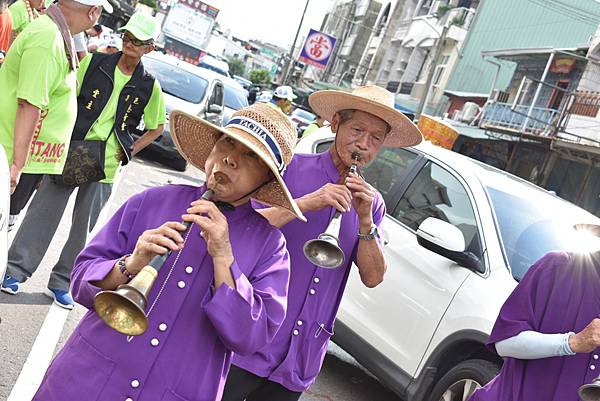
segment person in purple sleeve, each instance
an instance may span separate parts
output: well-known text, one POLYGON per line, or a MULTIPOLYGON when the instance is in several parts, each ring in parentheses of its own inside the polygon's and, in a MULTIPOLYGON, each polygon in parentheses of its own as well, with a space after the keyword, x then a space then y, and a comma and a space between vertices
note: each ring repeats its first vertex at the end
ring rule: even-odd
POLYGON ((360 153, 359 168, 372 160, 382 146, 393 147, 411 146, 420 142, 422 137, 417 127, 401 113, 394 109, 394 95, 385 89, 374 86, 359 87, 351 93, 327 90, 314 93, 309 98, 311 108, 319 115, 331 122, 331 128, 337 138, 329 151, 318 155, 296 154, 284 176, 285 182, 309 222, 305 223, 281 208, 267 208, 259 210, 274 226, 280 227, 286 238, 291 260, 291 271, 286 319, 271 344, 250 355, 235 354, 232 367, 225 386, 223 401, 275 401, 298 400, 301 395, 316 379, 324 358, 341 298, 353 263, 357 266, 362 282, 368 287, 375 287, 382 281, 386 268, 379 231, 385 214, 385 207, 382 197, 359 175, 349 173, 355 154, 360 153), (343 212, 339 237, 345 260, 341 267, 334 269, 323 269, 312 264, 303 253, 303 244, 324 232, 336 210, 343 212))
MULTIPOLYGON (((590 382, 600 374, 600 250, 590 253, 552 252, 545 255, 531 267, 503 305, 488 341, 488 347, 504 359, 504 364, 498 376, 485 386, 474 393, 468 401, 579 401, 578 391, 579 387, 590 382)), ((577 225, 578 230, 584 229, 600 237, 600 225, 577 225)), ((578 235, 566 231, 563 235, 578 235)))
POLYGON ((284 114, 260 103, 236 112, 226 127, 217 127, 201 119, 176 111, 170 114, 171 134, 180 152, 193 165, 205 171, 208 184, 201 186, 171 185, 148 190, 130 198, 91 241, 77 258, 72 274, 71 288, 74 299, 89 310, 51 364, 34 398, 38 401, 79 400, 114 401, 219 401, 233 352, 240 355, 251 354, 265 347, 273 338, 285 317, 289 272, 289 256, 283 235, 251 207, 249 198, 286 209, 300 220, 304 218, 282 180, 281 175, 291 160, 297 132, 284 114), (173 252, 161 270, 148 298, 148 329, 143 335, 128 338, 105 325, 93 309, 94 296, 101 290, 113 289, 131 279, 157 254, 164 254, 169 250, 173 252), (200 198, 208 187, 214 191, 213 203, 200 198), (194 223, 186 233, 181 219, 194 223))

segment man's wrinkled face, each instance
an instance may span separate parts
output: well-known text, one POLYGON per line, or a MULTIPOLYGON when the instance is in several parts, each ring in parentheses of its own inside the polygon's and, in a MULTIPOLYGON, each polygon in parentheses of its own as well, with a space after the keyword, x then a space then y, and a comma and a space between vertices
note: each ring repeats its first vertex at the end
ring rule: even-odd
POLYGON ((216 143, 206 161, 205 166, 206 178, 208 187, 214 190, 216 196, 215 200, 229 202, 233 202, 241 198, 271 179, 271 175, 270 170, 264 162, 260 159, 256 153, 241 143, 226 135, 222 135, 216 143))
POLYGON ((378 117, 372 114, 358 110, 346 111, 352 115, 344 121, 342 121, 342 116, 339 112, 334 115, 331 125, 332 131, 336 133, 335 145, 339 156, 345 165, 349 167, 354 161, 352 155, 357 152, 361 154, 361 160, 357 163, 361 167, 371 161, 378 153, 386 137, 389 127, 387 123, 378 117))

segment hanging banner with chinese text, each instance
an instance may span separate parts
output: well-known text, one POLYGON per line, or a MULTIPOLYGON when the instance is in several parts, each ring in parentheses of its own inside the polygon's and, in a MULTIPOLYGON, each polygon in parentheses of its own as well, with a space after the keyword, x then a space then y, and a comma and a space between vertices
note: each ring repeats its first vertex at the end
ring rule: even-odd
POLYGON ((336 38, 330 35, 311 29, 307 37, 299 57, 300 61, 322 69, 326 68, 335 45, 336 38))

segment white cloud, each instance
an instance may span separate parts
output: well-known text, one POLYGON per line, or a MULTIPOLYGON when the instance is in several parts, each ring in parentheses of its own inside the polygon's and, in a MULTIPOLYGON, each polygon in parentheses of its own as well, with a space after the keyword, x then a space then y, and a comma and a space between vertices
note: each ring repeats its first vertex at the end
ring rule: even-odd
MULTIPOLYGON (((211 0, 207 2, 220 10, 217 20, 223 28, 229 28, 234 35, 243 39, 259 39, 280 45, 286 48, 290 47, 294 38, 305 4, 305 0, 211 0)), ((298 39, 299 42, 308 32, 309 28, 319 29, 326 13, 330 8, 333 0, 311 0, 308 7, 298 39)))

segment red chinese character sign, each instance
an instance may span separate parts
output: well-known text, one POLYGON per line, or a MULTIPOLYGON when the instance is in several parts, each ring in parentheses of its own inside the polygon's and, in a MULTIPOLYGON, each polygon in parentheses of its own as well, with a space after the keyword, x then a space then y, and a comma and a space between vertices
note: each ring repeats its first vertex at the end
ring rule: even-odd
POLYGON ((310 64, 316 67, 323 69, 327 66, 335 45, 336 38, 330 35, 311 29, 306 40, 299 58, 299 60, 305 63, 310 64))

